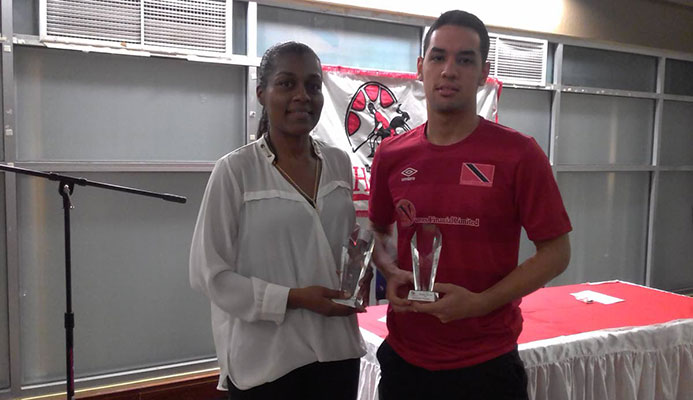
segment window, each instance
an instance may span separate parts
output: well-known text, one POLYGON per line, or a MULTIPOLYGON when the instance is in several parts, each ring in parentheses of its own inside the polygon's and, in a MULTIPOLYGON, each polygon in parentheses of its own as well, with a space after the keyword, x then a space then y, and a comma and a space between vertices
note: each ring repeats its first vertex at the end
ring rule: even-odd
POLYGON ((648 56, 610 51, 569 46, 564 46, 562 83, 566 85, 648 92, 654 92, 656 79, 657 58, 648 56))
POLYGON ((243 68, 229 65, 190 62, 183 60, 156 58, 128 57, 107 54, 87 53, 31 47, 18 47, 15 53, 16 63, 17 100, 18 158, 22 160, 157 161, 187 160, 206 161, 214 160, 245 143, 245 76, 243 68))
POLYGON ((306 43, 318 54, 323 64, 337 65, 370 69, 416 72, 416 59, 420 52, 421 28, 417 27, 379 21, 375 21, 271 7, 258 6, 258 52, 260 56, 273 44, 291 40, 306 43))
MULTIPOLYGON (((88 179, 186 196, 189 202, 181 204, 90 187, 77 187, 72 197, 75 208, 71 215, 73 308, 75 313, 75 369, 77 377, 141 368, 214 356, 208 301, 204 296, 191 290, 188 279, 188 249, 208 173, 73 173, 88 179)), ((62 202, 54 182, 21 175, 18 179, 18 217, 20 277, 23 294, 21 305, 21 347, 24 385, 64 379, 64 255, 62 202)))

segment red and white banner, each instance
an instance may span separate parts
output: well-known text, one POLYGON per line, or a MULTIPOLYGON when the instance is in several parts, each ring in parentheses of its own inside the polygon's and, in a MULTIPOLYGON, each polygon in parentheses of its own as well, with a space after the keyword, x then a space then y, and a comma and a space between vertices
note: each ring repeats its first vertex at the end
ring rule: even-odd
MULTIPOLYGON (((384 138, 405 132, 425 122, 426 118, 426 105, 422 82, 416 79, 416 74, 386 72, 330 66, 323 66, 323 92, 325 100, 320 121, 314 132, 315 137, 335 146, 342 148, 350 154, 354 176, 354 193, 353 198, 358 217, 366 217, 368 207, 370 171, 373 156, 378 145, 384 138)), ((503 86, 499 80, 489 78, 485 86, 479 88, 477 95, 477 109, 480 116, 492 121, 497 121, 498 100, 503 86)))

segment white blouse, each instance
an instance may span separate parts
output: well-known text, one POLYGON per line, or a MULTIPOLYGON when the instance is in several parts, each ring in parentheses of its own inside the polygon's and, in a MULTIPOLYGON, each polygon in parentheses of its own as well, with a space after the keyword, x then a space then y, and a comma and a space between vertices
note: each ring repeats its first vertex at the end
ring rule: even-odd
POLYGON ((275 157, 264 137, 230 153, 218 160, 209 179, 199 213, 192 241, 190 259, 190 279, 192 287, 205 293, 211 302, 213 335, 220 368, 219 389, 226 389, 226 376, 240 389, 248 389, 276 379, 297 368, 316 361, 327 362, 361 357, 366 352, 355 315, 347 317, 328 317, 303 309, 286 309, 289 289, 317 285, 335 289, 339 287, 336 260, 340 260, 342 247, 353 228, 355 215, 352 199, 352 175, 350 159, 344 152, 315 140, 312 145, 322 162, 316 209, 271 165, 275 157))

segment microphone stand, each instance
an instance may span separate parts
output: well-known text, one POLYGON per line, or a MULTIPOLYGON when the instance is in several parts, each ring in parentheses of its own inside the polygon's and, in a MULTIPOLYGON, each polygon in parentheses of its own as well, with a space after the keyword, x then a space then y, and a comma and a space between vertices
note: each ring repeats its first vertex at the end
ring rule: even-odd
POLYGON ((45 172, 15 167, 0 163, 0 170, 39 177, 59 182, 59 192, 63 200, 64 218, 65 254, 66 311, 64 321, 66 336, 66 368, 67 400, 74 400, 74 362, 73 355, 74 341, 73 337, 74 327, 74 315, 72 311, 71 272, 71 250, 70 227, 70 211, 73 207, 70 196, 73 194, 75 185, 100 187, 99 188, 158 198, 168 201, 180 203, 187 203, 185 197, 164 193, 159 193, 111 184, 92 181, 82 178, 63 175, 50 172, 45 172))

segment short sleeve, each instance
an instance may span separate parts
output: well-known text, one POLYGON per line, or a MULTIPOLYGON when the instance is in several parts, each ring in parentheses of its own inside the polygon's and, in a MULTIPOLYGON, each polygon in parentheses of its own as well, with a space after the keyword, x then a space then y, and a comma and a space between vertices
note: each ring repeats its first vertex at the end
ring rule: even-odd
POLYGON ((394 221, 394 206, 389 186, 388 169, 383 159, 383 154, 386 150, 387 142, 383 142, 377 149, 373 161, 371 168, 369 207, 368 215, 372 223, 379 226, 390 226, 394 221))
POLYGON ((535 241, 541 241, 555 238, 572 230, 571 224, 563 203, 559 189, 552 172, 548 158, 532 137, 531 142, 527 147, 516 169, 515 180, 515 202, 519 212, 521 222, 527 233, 530 240, 535 241))

